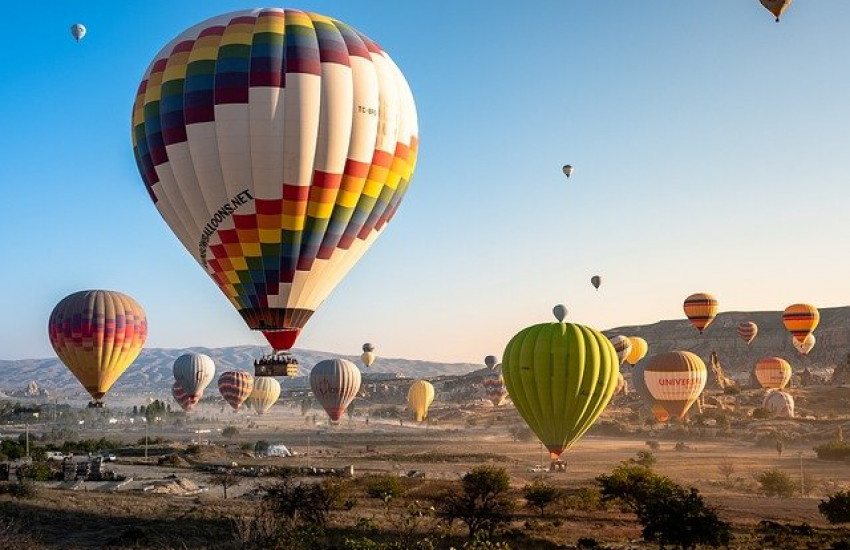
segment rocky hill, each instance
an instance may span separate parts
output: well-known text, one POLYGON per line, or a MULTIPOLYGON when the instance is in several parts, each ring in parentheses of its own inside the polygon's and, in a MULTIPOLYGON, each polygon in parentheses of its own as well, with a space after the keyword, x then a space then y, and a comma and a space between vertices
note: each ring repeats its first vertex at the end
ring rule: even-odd
MULTIPOLYGON (((144 349, 139 357, 110 390, 110 396, 157 394, 168 394, 173 382, 172 366, 175 359, 183 353, 194 352, 207 354, 215 361, 218 374, 228 370, 243 369, 253 373, 253 360, 269 350, 260 346, 237 346, 239 347, 215 348, 163 349, 154 348, 144 349)), ((51 395, 63 399, 76 398, 87 399, 86 395, 72 374, 55 358, 19 360, 0 360, 0 370, 3 374, 0 384, 0 391, 10 394, 22 395, 21 390, 26 390, 30 382, 34 381, 51 395)), ((378 378, 384 373, 410 378, 431 378, 448 375, 461 375, 480 369, 480 365, 462 363, 448 364, 416 360, 379 357, 373 366, 364 372, 368 376, 378 378)), ((293 353, 298 359, 300 379, 282 380, 284 384, 305 385, 304 377, 319 360, 338 357, 348 359, 360 365, 359 356, 347 356, 317 351, 296 349, 293 353)))
POLYGON ((781 312, 726 312, 719 314, 702 336, 686 319, 661 321, 650 325, 621 327, 604 331, 608 337, 618 334, 643 337, 649 344, 649 355, 674 350, 686 350, 698 354, 708 365, 710 352, 716 352, 723 366, 725 374, 739 380, 746 379, 757 360, 767 356, 776 356, 787 359, 798 375, 805 369, 824 374, 828 378, 835 366, 847 364, 847 356, 850 351, 850 307, 820 309, 821 319, 815 334, 817 341, 813 350, 806 356, 800 355, 792 345, 791 337, 783 325, 781 312), (736 328, 741 321, 754 321, 758 326, 758 335, 749 346, 737 336, 736 328))

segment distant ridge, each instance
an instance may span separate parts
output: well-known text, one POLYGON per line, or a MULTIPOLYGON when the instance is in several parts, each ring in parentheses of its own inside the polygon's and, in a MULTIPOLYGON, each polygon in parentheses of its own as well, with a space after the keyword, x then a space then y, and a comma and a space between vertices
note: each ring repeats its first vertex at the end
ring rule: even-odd
MULTIPOLYGON (((182 354, 192 352, 208 354, 215 361, 217 374, 225 371, 242 369, 253 373, 253 360, 268 352, 267 346, 236 346, 221 348, 196 347, 180 349, 145 348, 139 357, 114 385, 108 395, 167 394, 173 382, 172 366, 175 359, 182 354)), ((33 380, 52 394, 83 397, 84 393, 79 383, 56 357, 42 359, 0 360, 0 391, 11 391, 25 389, 28 383, 33 380)), ((451 364, 427 361, 379 357, 370 369, 363 368, 363 373, 396 373, 402 377, 415 378, 429 378, 448 375, 463 375, 478 369, 481 365, 462 363, 451 364)), ((304 377, 317 362, 330 358, 342 358, 350 360, 362 368, 359 356, 345 355, 310 350, 294 349, 293 354, 299 360, 299 375, 304 377)))

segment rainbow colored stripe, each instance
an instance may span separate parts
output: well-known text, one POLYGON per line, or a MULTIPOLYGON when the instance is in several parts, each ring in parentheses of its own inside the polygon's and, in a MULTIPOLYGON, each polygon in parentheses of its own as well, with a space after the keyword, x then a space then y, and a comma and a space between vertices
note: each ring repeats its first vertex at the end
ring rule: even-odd
POLYGON ((139 86, 132 115, 133 150, 147 191, 168 224, 253 328, 300 328, 393 217, 407 190, 415 166, 418 147, 418 126, 413 96, 400 70, 376 43, 337 19, 295 10, 263 9, 237 12, 214 18, 182 33, 157 55, 139 86))

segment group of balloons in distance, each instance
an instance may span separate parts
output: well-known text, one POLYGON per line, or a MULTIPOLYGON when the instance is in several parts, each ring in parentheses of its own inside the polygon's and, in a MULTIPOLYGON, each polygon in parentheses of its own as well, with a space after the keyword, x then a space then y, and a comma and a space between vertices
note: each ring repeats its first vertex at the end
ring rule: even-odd
MULTIPOLYGON (((557 322, 533 325, 517 333, 507 344, 500 364, 495 356, 485 357, 485 364, 496 372, 483 383, 495 406, 505 401, 499 392, 499 383, 503 385, 519 413, 556 460, 589 429, 616 393, 625 387, 619 365, 626 363, 633 367, 632 384, 659 422, 667 422, 673 417, 683 419, 704 389, 707 381, 707 369, 702 359, 690 351, 674 351, 656 354, 641 364, 649 349, 647 342, 642 338, 616 335, 608 339, 601 332, 586 326, 565 322, 567 311, 562 304, 552 309, 557 322)), ((781 357, 767 357, 757 361, 752 374, 768 392, 763 400, 763 407, 793 416, 794 399, 782 390, 791 378, 791 365, 781 357)), ((819 323, 819 311, 811 304, 792 304, 782 314, 784 324, 800 353, 807 354, 814 344, 813 332, 819 323)), ((684 311, 691 324, 702 334, 716 317, 718 308, 717 300, 709 294, 699 293, 689 296, 684 303, 684 311)), ((736 334, 749 345, 756 336, 758 328, 751 320, 739 324, 736 334)))

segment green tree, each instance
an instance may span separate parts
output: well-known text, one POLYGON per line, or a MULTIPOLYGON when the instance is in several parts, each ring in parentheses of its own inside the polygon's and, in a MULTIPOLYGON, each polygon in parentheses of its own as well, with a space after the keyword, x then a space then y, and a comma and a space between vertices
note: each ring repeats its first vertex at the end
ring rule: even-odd
POLYGON ((846 523, 850 523, 850 491, 843 491, 829 495, 825 501, 821 501, 818 506, 819 511, 831 524, 846 523))
POLYGON ((460 520, 467 525, 470 539, 474 537, 480 530, 492 534, 496 529, 509 520, 514 504, 507 494, 510 487, 509 475, 504 468, 484 465, 474 468, 462 478, 462 493, 446 493, 440 501, 440 515, 451 523, 456 520, 460 520))
POLYGON ((646 466, 629 463, 622 463, 609 474, 597 476, 596 480, 600 488, 601 497, 603 502, 618 502, 625 511, 636 512, 641 504, 655 495, 663 491, 669 491, 675 485, 669 478, 656 473, 646 466))
POLYGON ((563 499, 563 491, 543 481, 537 480, 523 488, 523 496, 530 507, 536 508, 539 510, 541 518, 545 516, 545 508, 550 505, 563 499))
POLYGON ((223 490, 224 499, 228 499, 227 494, 228 488, 231 488, 237 485, 241 482, 241 477, 231 470, 225 470, 227 471, 217 472, 209 477, 209 481, 211 484, 221 486, 223 490))
POLYGON ((647 450, 642 450, 637 453, 636 458, 629 459, 629 462, 635 464, 650 468, 656 464, 657 460, 652 452, 647 450))
POLYGON ((774 496, 786 498, 792 496, 795 491, 796 485, 792 480, 789 474, 780 470, 774 469, 762 472, 755 477, 766 496, 770 497, 774 496))
POLYGON ((712 547, 727 546, 730 540, 730 525, 719 519, 714 508, 706 505, 698 490, 692 488, 688 489, 675 485, 662 487, 649 499, 639 505, 637 512, 638 519, 642 526, 642 536, 647 541, 656 542, 663 548, 671 544, 683 550, 692 550, 699 545, 712 547))

